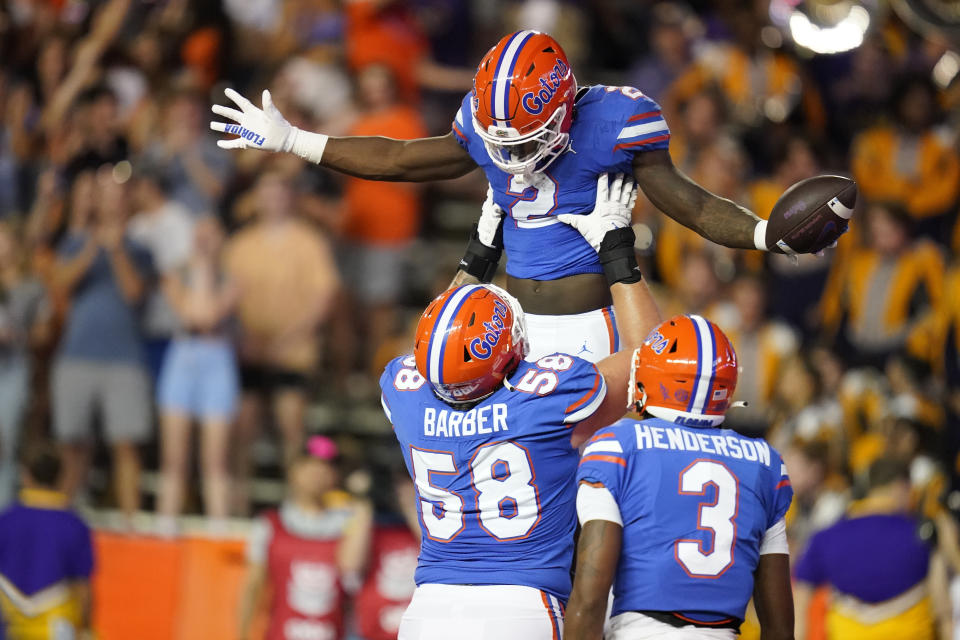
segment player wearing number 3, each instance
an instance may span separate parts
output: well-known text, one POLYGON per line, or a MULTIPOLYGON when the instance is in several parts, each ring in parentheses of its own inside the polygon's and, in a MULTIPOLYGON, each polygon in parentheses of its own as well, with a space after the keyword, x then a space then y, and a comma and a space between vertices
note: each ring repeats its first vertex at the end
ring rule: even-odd
POLYGON ((697 315, 673 317, 650 334, 634 355, 630 403, 645 418, 639 421, 625 419, 596 433, 585 448, 578 472, 577 512, 583 528, 579 539, 576 576, 566 619, 564 640, 599 640, 602 636, 610 586, 614 588, 613 616, 605 637, 609 640, 733 640, 753 594, 764 640, 793 640, 794 615, 784 517, 794 495, 780 455, 763 440, 747 438, 720 427, 735 390, 738 366, 732 345, 717 326, 697 315))
MULTIPOLYGON (((709 193, 674 167, 668 151, 670 132, 658 105, 634 87, 591 86, 579 88, 568 60, 558 42, 546 34, 527 30, 505 36, 480 61, 472 90, 464 98, 447 135, 413 140, 397 140, 384 137, 335 137, 304 131, 289 125, 264 91, 261 109, 229 88, 226 94, 238 108, 214 105, 213 112, 234 122, 211 122, 212 129, 239 137, 218 141, 222 148, 246 148, 290 152, 334 170, 366 179, 422 182, 456 178, 481 167, 491 187, 492 202, 461 263, 463 282, 489 281, 504 248, 508 254, 507 290, 517 297, 528 314, 533 355, 558 351, 580 353, 593 361, 616 350, 615 325, 609 311, 610 297, 595 250, 573 228, 558 221, 562 215, 579 216, 593 211, 599 175, 610 173, 630 174, 647 197, 667 215, 714 242, 730 247, 765 250, 765 221, 731 201, 709 193), (500 215, 504 217, 502 241, 496 235, 500 215)), ((843 231, 838 227, 827 243, 843 231)))
MULTIPOLYGON (((636 267, 628 205, 618 204, 582 217, 580 232, 599 238, 599 254, 620 321, 621 336, 625 349, 595 364, 560 352, 529 362, 523 309, 511 295, 490 284, 454 286, 429 304, 418 325, 413 356, 392 360, 381 377, 382 401, 415 482, 423 537, 416 578, 418 588, 401 622, 399 640, 559 640, 572 563, 578 446, 597 430, 622 416, 626 405, 631 351, 659 321, 654 303, 636 267)), ((610 193, 611 201, 621 203, 621 193, 610 193)))

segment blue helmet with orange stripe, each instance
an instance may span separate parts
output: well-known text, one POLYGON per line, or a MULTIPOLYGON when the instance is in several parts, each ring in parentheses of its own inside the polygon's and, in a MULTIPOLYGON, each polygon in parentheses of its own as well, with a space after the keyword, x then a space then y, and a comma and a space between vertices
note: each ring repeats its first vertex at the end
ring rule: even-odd
POLYGON ((472 107, 475 131, 483 141, 488 154, 496 166, 508 173, 522 175, 544 170, 553 160, 568 148, 574 101, 577 87, 568 59, 559 44, 549 35, 526 29, 506 36, 491 49, 480 62, 474 80, 472 107))
POLYGON ((473 402, 491 394, 527 355, 528 349, 523 312, 518 302, 505 291, 492 284, 462 286, 449 289, 432 301, 422 315, 417 328, 414 354, 418 371, 428 382, 440 398, 451 403, 473 402))
POLYGON ((629 407, 656 417, 687 426, 708 427, 721 424, 730 405, 737 381, 738 369, 736 353, 727 336, 713 323, 698 315, 678 315, 662 323, 650 333, 642 345, 633 353, 629 407))

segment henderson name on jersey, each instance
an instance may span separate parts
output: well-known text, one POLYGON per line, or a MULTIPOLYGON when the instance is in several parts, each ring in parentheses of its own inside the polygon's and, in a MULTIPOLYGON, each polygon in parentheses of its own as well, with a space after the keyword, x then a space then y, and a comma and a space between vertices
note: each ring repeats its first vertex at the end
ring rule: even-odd
POLYGON ((631 611, 678 612, 698 622, 713 623, 731 619, 742 621, 753 590, 753 576, 762 552, 787 553, 782 521, 794 494, 781 455, 762 439, 747 438, 727 429, 682 426, 655 417, 640 421, 625 419, 596 433, 586 446, 578 472, 578 481, 607 489, 617 503, 624 529, 621 556, 615 580, 613 615, 631 611), (690 610, 690 603, 699 603, 695 610, 690 610))

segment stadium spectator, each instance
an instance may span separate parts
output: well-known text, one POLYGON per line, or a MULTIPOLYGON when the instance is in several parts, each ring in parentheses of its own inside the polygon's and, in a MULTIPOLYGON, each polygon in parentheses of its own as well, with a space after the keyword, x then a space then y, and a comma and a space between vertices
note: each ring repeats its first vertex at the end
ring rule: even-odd
POLYGON ((832 103, 830 128, 831 138, 837 141, 842 148, 848 148, 854 134, 875 124, 877 118, 888 110, 896 78, 895 71, 901 68, 901 63, 892 52, 894 38, 885 38, 882 33, 877 32, 868 35, 863 44, 852 52, 850 65, 845 73, 833 74, 826 79, 824 91, 832 103))
POLYGON ((691 37, 698 29, 697 20, 685 6, 677 2, 668 1, 655 4, 650 11, 651 18, 648 38, 651 50, 646 56, 637 60, 627 75, 631 86, 642 87, 645 94, 658 101, 663 99, 664 93, 676 77, 682 74, 693 60, 691 48, 691 37))
POLYGON ((207 132, 205 119, 206 101, 202 93, 187 87, 176 89, 166 100, 163 109, 162 135, 153 138, 153 143, 144 151, 144 160, 156 166, 166 183, 170 198, 180 203, 196 215, 216 211, 224 191, 225 184, 231 173, 231 158, 221 152, 207 132))
POLYGON ((396 469, 389 477, 389 491, 385 491, 389 505, 377 505, 372 536, 368 571, 362 587, 356 597, 354 616, 357 633, 365 640, 394 640, 397 636, 402 615, 413 595, 416 586, 414 578, 420 548, 419 539, 421 534, 416 504, 417 496, 414 484, 403 469, 396 469))
MULTIPOLYGON (((184 205, 168 198, 163 176, 156 169, 142 165, 136 168, 131 191, 132 200, 136 213, 130 218, 129 233, 131 239, 147 249, 150 253, 158 276, 165 277, 183 266, 191 254, 194 221, 189 211, 184 205)), ((144 306, 142 327, 145 336, 149 369, 156 380, 166 348, 178 327, 178 319, 163 289, 155 288, 147 296, 144 306)))
POLYGON ((830 456, 831 452, 828 443, 815 441, 801 446, 792 447, 784 455, 784 462, 791 471, 791 481, 794 491, 794 500, 786 516, 787 531, 792 549, 800 550, 805 549, 811 536, 815 533, 835 523, 845 512, 849 502, 849 488, 842 473, 834 471, 830 456))
POLYGON ((29 351, 32 344, 47 337, 50 329, 50 306, 43 286, 26 272, 25 256, 20 246, 20 239, 10 224, 0 223, 0 509, 13 499, 16 480, 16 461, 21 429, 30 398, 29 382, 31 376, 29 351))
POLYGON ((239 380, 231 332, 231 321, 237 301, 237 287, 227 278, 221 263, 223 230, 217 218, 205 217, 197 221, 192 239, 193 251, 186 264, 168 272, 163 283, 163 289, 179 321, 180 328, 165 357, 158 382, 157 402, 161 415, 161 479, 158 513, 164 517, 160 529, 169 532, 175 530, 173 517, 179 515, 185 498, 190 459, 191 423, 194 419, 200 423, 201 473, 205 512, 211 518, 214 528, 227 517, 229 508, 228 452, 232 425, 239 401, 239 380))
POLYGON ((952 144, 949 132, 939 125, 940 115, 935 88, 927 77, 909 76, 901 80, 893 93, 894 103, 888 121, 863 131, 854 141, 851 150, 851 165, 862 195, 869 199, 896 202, 915 220, 918 233, 936 239, 946 232, 944 216, 954 211, 960 190, 960 158, 952 144))
POLYGON ((825 388, 809 354, 801 352, 784 362, 777 380, 770 403, 772 408, 770 429, 766 436, 773 446, 786 451, 790 446, 819 441, 826 442, 830 448, 830 459, 832 468, 843 458, 845 442, 842 427, 842 408, 833 396, 833 389, 825 388))
POLYGON ((77 131, 83 133, 74 144, 68 144, 71 149, 70 159, 66 167, 66 174, 73 175, 85 170, 95 170, 105 164, 114 164, 128 159, 128 143, 119 123, 117 98, 107 86, 97 86, 82 95, 77 102, 77 131))
MULTIPOLYGON (((249 465, 249 446, 260 425, 263 401, 270 401, 273 417, 282 439, 283 461, 289 462, 299 449, 303 434, 308 380, 315 370, 319 354, 318 329, 326 320, 339 285, 339 277, 328 241, 307 223, 297 218, 291 184, 282 173, 267 171, 261 175, 255 187, 258 219, 231 238, 225 249, 226 271, 239 289, 240 351, 242 398, 233 450, 240 465, 249 465)), ((242 486, 249 474, 249 466, 237 471, 237 483, 242 486)), ((246 502, 239 485, 239 503, 246 502)))
POLYGON ((70 228, 59 246, 56 273, 57 285, 69 293, 70 309, 52 373, 51 388, 54 435, 64 450, 64 489, 72 497, 85 488, 90 439, 96 411, 113 454, 114 489, 120 508, 129 518, 139 505, 140 456, 137 447, 149 438, 151 422, 150 382, 145 366, 138 310, 152 278, 153 268, 148 251, 125 236, 129 210, 127 185, 119 183, 112 166, 99 169, 96 176, 97 200, 89 220, 85 209, 74 209, 70 228))
POLYGON ((428 43, 415 13, 406 3, 395 0, 354 0, 345 6, 345 49, 348 66, 356 73, 372 65, 386 65, 393 72, 399 93, 403 99, 412 103, 418 103, 420 88, 447 91, 465 91, 471 88, 474 70, 446 66, 438 63, 431 56, 428 43))
MULTIPOLYGON (((351 328, 350 353, 354 358, 359 354, 365 370, 374 349, 393 331, 396 320, 396 302, 405 296, 409 256, 411 245, 419 230, 423 209, 418 185, 390 182, 373 182, 356 178, 347 178, 344 192, 345 218, 343 226, 344 241, 340 252, 345 284, 344 294, 348 294, 351 310, 342 320, 351 328)), ((412 139, 427 135, 425 127, 417 111, 398 101, 394 78, 390 69, 382 65, 371 65, 360 72, 357 83, 361 110, 348 135, 385 135, 393 138, 412 139)))
POLYGON ((887 203, 871 203, 860 220, 866 240, 863 247, 853 246, 853 239, 846 241, 849 255, 835 262, 822 299, 823 322, 827 331, 842 332, 839 336, 849 342, 854 363, 882 367, 888 356, 904 347, 910 330, 927 313, 938 310, 942 300, 944 269, 943 260, 938 248, 928 241, 911 241, 911 218, 900 206, 887 203))
POLYGON ((783 122, 796 113, 815 129, 823 128, 825 117, 824 109, 817 89, 805 76, 801 67, 781 49, 772 49, 762 42, 758 11, 751 5, 730 4, 721 7, 721 17, 725 23, 724 27, 733 37, 728 40, 708 40, 701 42, 694 64, 683 74, 676 78, 668 93, 664 106, 683 102, 708 87, 715 86, 720 88, 729 107, 732 123, 745 128, 757 128, 767 120, 777 123, 783 122))
POLYGON ((889 459, 879 459, 870 467, 867 494, 861 501, 853 504, 845 517, 832 526, 814 535, 809 545, 795 566, 798 640, 806 640, 810 637, 806 619, 814 588, 825 585, 832 588, 826 621, 827 637, 866 640, 898 637, 920 640, 952 637, 945 568, 943 558, 918 537, 916 520, 907 514, 910 492, 908 467, 902 463, 889 459))
POLYGON ((37 443, 27 448, 22 458, 21 477, 23 488, 18 502, 0 513, 0 613, 0 636, 14 640, 85 637, 90 632, 91 614, 91 593, 90 578, 94 570, 91 533, 87 525, 69 509, 67 496, 57 491, 61 478, 61 460, 53 446, 37 443))
POLYGON ((677 288, 671 290, 672 296, 664 303, 659 304, 664 314, 695 313, 703 315, 718 316, 714 308, 719 296, 720 285, 711 255, 704 251, 688 251, 682 254, 677 288))
POLYGON ((258 519, 247 546, 247 578, 239 609, 239 638, 249 638, 254 615, 263 606, 268 612, 267 640, 282 640, 291 636, 290 629, 297 629, 299 635, 340 640, 345 637, 345 588, 356 587, 367 561, 372 523, 372 510, 369 504, 351 501, 348 494, 338 489, 337 445, 326 436, 312 436, 291 463, 288 476, 288 495, 279 509, 269 511, 258 519))
POLYGON ((768 319, 766 312, 767 298, 764 281, 754 275, 746 274, 741 276, 732 284, 731 297, 736 308, 736 321, 721 327, 736 346, 740 370, 737 386, 737 400, 746 402, 748 406, 730 411, 725 424, 741 433, 755 437, 761 436, 767 429, 771 411, 770 401, 773 397, 777 379, 784 364, 797 350, 797 336, 787 325, 768 319))

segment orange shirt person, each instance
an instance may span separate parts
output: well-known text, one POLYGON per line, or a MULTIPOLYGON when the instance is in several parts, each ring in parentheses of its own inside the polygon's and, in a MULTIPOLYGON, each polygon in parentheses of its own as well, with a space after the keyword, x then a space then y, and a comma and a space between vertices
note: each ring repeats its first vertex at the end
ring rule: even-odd
MULTIPOLYGON (((413 239, 418 231, 421 213, 421 205, 418 188, 410 184, 391 182, 378 182, 349 177, 345 185, 346 218, 343 232, 351 242, 364 245, 401 246, 413 239)), ((347 135, 360 136, 373 136, 382 135, 401 140, 421 138, 427 135, 426 128, 416 110, 396 100, 395 79, 390 68, 376 63, 364 69, 358 77, 358 94, 364 110, 347 135)))
MULTIPOLYGON (((323 236, 307 223, 296 218, 291 187, 282 173, 266 172, 255 185, 258 220, 238 233, 228 243, 225 252, 226 271, 239 290, 237 309, 240 325, 240 373, 242 393, 234 450, 238 464, 249 464, 249 457, 242 454, 259 425, 261 404, 269 400, 284 444, 284 460, 289 463, 299 449, 303 435, 307 384, 317 365, 318 353, 318 329, 328 317, 340 283, 331 248, 323 236)), ((240 482, 236 493, 239 511, 245 510, 242 482, 249 470, 234 469, 240 482)))
POLYGON ((936 116, 936 95, 933 88, 926 79, 912 78, 904 82, 898 92, 895 110, 896 124, 882 124, 866 130, 855 139, 851 151, 851 164, 862 195, 871 200, 896 202, 905 208, 915 220, 920 221, 921 231, 928 235, 937 235, 942 230, 936 227, 940 217, 950 212, 960 194, 960 157, 952 147, 949 137, 933 126, 936 116))

